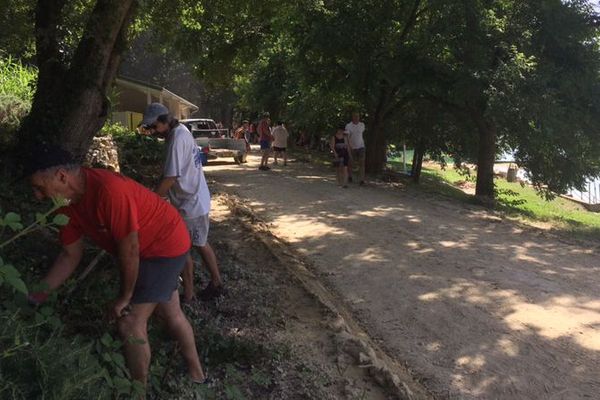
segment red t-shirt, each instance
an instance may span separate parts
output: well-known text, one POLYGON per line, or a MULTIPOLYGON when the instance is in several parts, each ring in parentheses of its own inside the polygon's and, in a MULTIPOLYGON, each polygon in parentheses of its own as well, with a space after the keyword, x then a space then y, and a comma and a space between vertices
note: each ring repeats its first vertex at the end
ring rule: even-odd
POLYGON ((58 210, 70 218, 69 223, 60 229, 60 238, 63 245, 71 244, 85 235, 100 247, 113 254, 117 254, 117 242, 134 231, 138 232, 140 255, 142 259, 157 257, 175 257, 183 254, 190 249, 191 243, 186 226, 176 209, 153 192, 131 179, 107 170, 81 168, 86 177, 86 190, 80 201, 58 210))
POLYGON ((264 141, 264 140, 268 141, 272 141, 272 138, 269 125, 267 121, 267 120, 264 119, 259 122, 258 131, 259 135, 259 140, 264 141))

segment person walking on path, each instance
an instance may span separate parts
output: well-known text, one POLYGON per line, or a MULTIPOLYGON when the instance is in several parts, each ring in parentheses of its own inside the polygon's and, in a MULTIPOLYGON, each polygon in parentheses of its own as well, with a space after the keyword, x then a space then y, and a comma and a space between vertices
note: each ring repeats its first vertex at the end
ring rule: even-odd
POLYGON ((278 156, 283 158, 284 162, 283 166, 287 166, 287 143, 289 134, 282 121, 278 121, 275 126, 272 133, 273 139, 274 163, 272 164, 277 165, 278 163, 278 156))
POLYGON ((57 211, 69 217, 68 223, 60 228, 59 235, 62 249, 43 281, 48 291, 31 293, 28 300, 36 305, 45 301, 49 292, 55 290, 70 277, 80 263, 84 250, 84 237, 115 256, 120 270, 120 292, 108 310, 109 321, 116 322, 122 339, 126 363, 132 378, 146 385, 151 352, 148 340, 147 323, 151 315, 158 314, 166 324, 179 346, 188 368, 189 375, 194 382, 202 382, 206 379, 199 359, 192 327, 181 310, 177 288, 179 276, 185 265, 191 244, 184 221, 174 207, 140 184, 119 174, 103 169, 93 169, 81 167, 73 161, 69 153, 59 148, 47 148, 45 152, 39 151, 26 167, 35 196, 38 200, 60 197, 69 201, 69 205, 57 211))
POLYGON ((330 141, 330 147, 334 155, 334 164, 336 167, 337 184, 343 188, 347 188, 348 171, 348 167, 351 157, 349 151, 349 146, 348 139, 345 134, 345 127, 339 126, 330 141))
POLYGON ((241 126, 236 129, 234 134, 234 138, 238 140, 245 140, 246 144, 246 152, 249 153, 251 149, 250 144, 250 143, 249 120, 243 120, 241 126))
POLYGON ((358 164, 359 174, 359 184, 363 185, 365 182, 365 145, 363 137, 363 134, 365 130, 365 124, 360 121, 360 114, 357 112, 352 112, 352 121, 347 124, 345 128, 348 135, 348 140, 350 148, 351 159, 348 168, 348 180, 352 183, 352 172, 355 160, 358 164))
MULTIPOLYGON (((159 103, 153 103, 147 106, 141 123, 153 131, 155 135, 166 137, 167 141, 166 159, 163 171, 163 177, 155 191, 162 197, 168 197, 169 201, 177 208, 186 223, 193 245, 199 252, 210 273, 211 280, 205 289, 200 292, 200 299, 209 300, 223 294, 223 285, 220 274, 215 253, 207 240, 209 230, 210 194, 202 168, 200 151, 190 131, 169 114, 169 110, 163 105, 159 103)), ((194 273, 193 260, 190 253, 186 261, 186 266, 182 276, 183 280, 184 293, 183 297, 185 302, 190 302, 195 298, 194 287, 194 273)))
POLYGON ((273 140, 273 137, 271 133, 270 122, 271 122, 269 113, 265 113, 258 126, 259 141, 262 154, 261 163, 258 170, 269 170, 268 164, 268 160, 271 152, 271 144, 273 140))

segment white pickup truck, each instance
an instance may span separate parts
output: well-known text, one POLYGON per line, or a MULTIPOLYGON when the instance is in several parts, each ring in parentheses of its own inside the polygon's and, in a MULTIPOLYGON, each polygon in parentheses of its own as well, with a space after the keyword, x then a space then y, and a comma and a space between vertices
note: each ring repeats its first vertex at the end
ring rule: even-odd
POLYGON ((198 146, 200 146, 203 152, 207 155, 207 159, 212 159, 232 157, 235 162, 239 164, 246 162, 246 143, 244 139, 238 140, 231 137, 228 129, 219 129, 213 119, 200 118, 195 119, 187 119, 179 121, 187 126, 194 137, 198 146))

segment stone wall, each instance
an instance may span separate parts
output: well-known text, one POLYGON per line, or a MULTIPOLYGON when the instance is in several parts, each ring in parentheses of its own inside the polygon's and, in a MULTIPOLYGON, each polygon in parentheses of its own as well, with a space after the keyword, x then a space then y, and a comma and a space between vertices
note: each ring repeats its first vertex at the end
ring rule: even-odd
POLYGON ((115 172, 120 172, 118 148, 111 136, 101 136, 99 137, 94 137, 93 142, 87 155, 84 164, 86 166, 109 169, 115 172))

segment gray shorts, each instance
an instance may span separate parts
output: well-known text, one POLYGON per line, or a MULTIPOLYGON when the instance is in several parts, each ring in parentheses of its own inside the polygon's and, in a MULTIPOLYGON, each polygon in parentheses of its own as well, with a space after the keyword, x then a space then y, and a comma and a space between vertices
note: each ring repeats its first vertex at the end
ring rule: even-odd
POLYGON ((159 258, 141 259, 139 265, 139 272, 131 302, 132 304, 147 303, 165 303, 169 301, 173 292, 177 289, 179 276, 184 268, 188 252, 180 256, 169 258, 159 258))
POLYGON ((210 221, 209 214, 207 214, 191 219, 183 218, 188 229, 193 246, 205 246, 207 242, 210 221))

